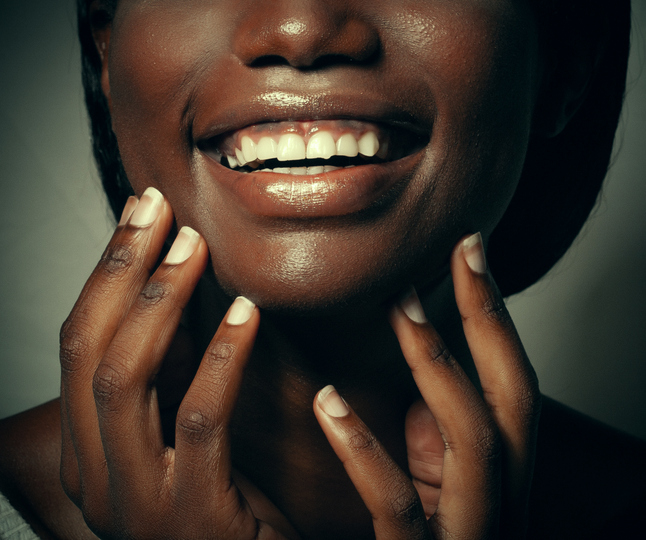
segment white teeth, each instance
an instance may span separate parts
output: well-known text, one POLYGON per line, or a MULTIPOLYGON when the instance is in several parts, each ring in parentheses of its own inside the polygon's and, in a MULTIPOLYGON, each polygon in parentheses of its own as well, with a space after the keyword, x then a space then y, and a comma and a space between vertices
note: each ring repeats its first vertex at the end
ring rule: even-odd
POLYGON ((373 132, 367 132, 360 138, 358 142, 359 151, 363 156, 371 157, 375 155, 379 149, 379 142, 375 133, 373 132))
POLYGON ((298 135, 291 133, 282 135, 279 141, 277 151, 277 159, 280 161, 289 161, 305 159, 306 152, 305 145, 303 138, 298 135))
POLYGON ((254 162, 257 158, 256 149, 256 145, 249 136, 243 136, 241 140, 242 151, 244 158, 246 162, 254 162))
POLYGON ((264 160, 271 159, 275 159, 277 155, 277 150, 278 146, 275 140, 270 137, 265 136, 260 139, 256 147, 257 159, 264 160))
POLYGON ((318 131, 311 136, 306 147, 303 137, 294 133, 283 134, 277 143, 272 137, 264 136, 256 143, 247 135, 242 136, 240 140, 241 149, 234 148, 235 157, 226 155, 230 168, 242 167, 246 165, 256 168, 260 162, 272 159, 280 161, 292 161, 308 159, 328 159, 335 156, 355 157, 359 154, 368 157, 377 156, 385 160, 388 152, 388 140, 380 144, 375 132, 369 131, 363 134, 358 141, 352 133, 345 133, 335 142, 331 133, 326 131, 318 131))
POLYGON ((340 167, 330 166, 315 166, 311 167, 282 167, 271 169, 262 169, 256 172, 262 172, 283 174, 298 175, 302 176, 305 175, 317 175, 340 169, 340 167))
POLYGON ((307 159, 314 159, 319 158, 328 159, 336 153, 336 146, 332 135, 326 131, 320 131, 311 136, 307 148, 307 159))
POLYGON ((237 160, 241 167, 242 166, 246 164, 246 160, 244 158, 243 154, 241 150, 237 148, 235 148, 236 160, 237 158, 237 160))
POLYGON ((337 141, 336 145, 336 149, 337 155, 341 156, 354 157, 358 155, 359 149, 357 142, 354 136, 350 133, 346 133, 340 137, 337 141))

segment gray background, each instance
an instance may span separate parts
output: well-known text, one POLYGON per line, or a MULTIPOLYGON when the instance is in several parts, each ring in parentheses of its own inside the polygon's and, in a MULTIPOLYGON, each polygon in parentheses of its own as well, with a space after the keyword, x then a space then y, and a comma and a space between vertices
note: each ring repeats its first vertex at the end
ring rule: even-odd
MULTIPOLYGON (((58 396, 59 370, 57 359, 58 331, 110 236, 108 211, 91 157, 87 124, 83 106, 72 0, 0 0, 0 310, 0 418, 58 396)), ((634 16, 633 52, 630 64, 628 97, 618 138, 617 156, 597 211, 566 258, 542 282, 508 302, 524 342, 538 372, 544 392, 599 419, 646 438, 646 148, 646 85, 645 66, 646 0, 633 0, 634 16)))

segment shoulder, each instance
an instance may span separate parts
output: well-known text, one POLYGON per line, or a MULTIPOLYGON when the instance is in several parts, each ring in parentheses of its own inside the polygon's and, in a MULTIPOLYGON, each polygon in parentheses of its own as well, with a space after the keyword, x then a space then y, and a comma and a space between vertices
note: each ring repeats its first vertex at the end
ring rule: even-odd
POLYGON ((610 427, 551 399, 545 398, 540 424, 532 496, 530 503, 530 538, 609 538, 613 537, 632 538, 632 533, 638 529, 643 531, 646 525, 646 442, 610 427))
POLYGON ((41 538, 54 538, 77 539, 96 538, 87 528, 80 512, 66 496, 60 482, 59 472, 61 448, 61 435, 59 401, 55 400, 30 410, 0 421, 0 489, 41 538))

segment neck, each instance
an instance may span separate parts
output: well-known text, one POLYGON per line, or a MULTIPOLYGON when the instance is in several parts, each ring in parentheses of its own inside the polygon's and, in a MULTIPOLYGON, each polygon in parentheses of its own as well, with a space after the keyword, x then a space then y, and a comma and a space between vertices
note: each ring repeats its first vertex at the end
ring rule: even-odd
MULTIPOLYGON (((370 518, 339 461, 330 448, 312 412, 313 399, 317 391, 328 384, 333 384, 369 427, 400 467, 407 471, 404 425, 406 413, 419 394, 387 318, 387 307, 379 307, 356 313, 345 313, 322 317, 295 317, 263 312, 259 334, 248 366, 232 426, 232 452, 235 466, 265 493, 307 537, 342 537, 340 531, 360 539, 365 531, 372 531, 370 518), (335 520, 329 520, 329 508, 334 508, 335 520)), ((464 349, 464 339, 454 302, 451 282, 448 277, 423 298, 427 314, 456 356, 464 349)), ((200 313, 206 342, 212 336, 228 302, 214 289, 207 296, 206 306, 222 305, 222 313, 200 313)))

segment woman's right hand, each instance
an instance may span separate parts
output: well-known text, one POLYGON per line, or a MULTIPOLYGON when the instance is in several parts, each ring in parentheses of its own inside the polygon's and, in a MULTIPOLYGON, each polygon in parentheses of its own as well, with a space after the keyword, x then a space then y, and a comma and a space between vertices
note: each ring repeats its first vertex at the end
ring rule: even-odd
POLYGON ((173 221, 171 207, 157 190, 149 188, 139 201, 131 196, 112 239, 61 330, 61 386, 62 448, 61 479, 66 493, 82 511, 89 528, 102 539, 176 538, 261 539, 296 538, 296 533, 279 511, 252 486, 244 491, 253 495, 253 511, 235 481, 231 463, 228 427, 241 382, 244 365, 250 356, 259 323, 259 312, 252 303, 241 297, 234 302, 206 351, 195 378, 181 404, 177 415, 175 449, 164 445, 154 380, 175 333, 183 310, 207 264, 208 252, 205 241, 192 229, 182 228, 164 262, 152 273, 173 221), (257 518, 254 511, 273 524, 257 518))

